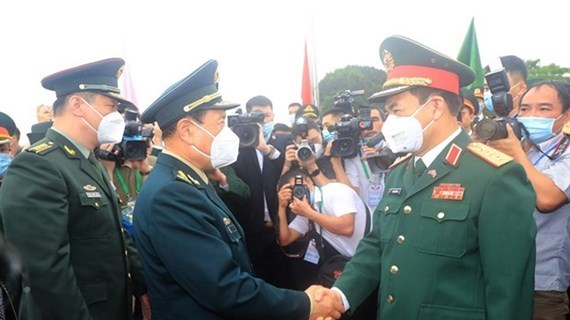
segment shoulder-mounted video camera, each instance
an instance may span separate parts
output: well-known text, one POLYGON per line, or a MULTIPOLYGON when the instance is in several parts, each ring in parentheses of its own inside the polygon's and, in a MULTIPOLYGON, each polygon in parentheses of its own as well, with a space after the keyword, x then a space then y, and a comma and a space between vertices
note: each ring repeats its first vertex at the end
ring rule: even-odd
POLYGON ((337 132, 338 139, 332 140, 331 154, 336 157, 351 158, 357 155, 361 131, 366 130, 372 130, 372 120, 370 114, 370 107, 362 106, 357 109, 357 118, 349 114, 342 115, 340 122, 329 127, 329 132, 337 132))
POLYGON ((363 95, 366 92, 363 90, 356 90, 352 91, 350 90, 346 90, 341 93, 337 93, 333 98, 333 108, 337 109, 341 109, 345 114, 349 114, 353 115, 354 113, 353 105, 354 97, 363 95))
POLYGON ((147 156, 147 148, 153 136, 153 132, 151 128, 143 128, 143 124, 139 119, 139 114, 137 110, 131 109, 125 109, 123 116, 125 120, 125 127, 122 140, 121 142, 115 145, 111 152, 97 148, 95 151, 96 157, 102 160, 114 161, 120 164, 124 163, 125 160, 144 160, 147 156))
POLYGON ((254 111, 249 113, 242 113, 240 108, 235 115, 228 115, 227 119, 228 125, 240 139, 240 147, 256 147, 259 143, 259 125, 263 125, 264 121, 264 114, 258 111, 254 111))
MULTIPOLYGON (((406 153, 393 153, 391 149, 386 146, 384 146, 378 153, 364 157, 363 159, 366 160, 369 166, 371 173, 375 174, 376 173, 388 171, 389 167, 399 158, 406 155, 406 153)), ((382 133, 380 133, 372 137, 371 137, 367 145, 368 147, 373 148, 377 146, 384 141, 384 137, 382 133)))
POLYGON ((485 141, 492 140, 498 140, 507 138, 508 134, 506 124, 510 125, 519 140, 523 137, 523 126, 516 119, 509 117, 509 113, 513 110, 513 100, 510 92, 510 85, 505 68, 499 70, 488 72, 485 76, 489 89, 492 94, 492 100, 493 108, 498 117, 493 119, 484 119, 478 122, 475 131, 478 138, 485 141))

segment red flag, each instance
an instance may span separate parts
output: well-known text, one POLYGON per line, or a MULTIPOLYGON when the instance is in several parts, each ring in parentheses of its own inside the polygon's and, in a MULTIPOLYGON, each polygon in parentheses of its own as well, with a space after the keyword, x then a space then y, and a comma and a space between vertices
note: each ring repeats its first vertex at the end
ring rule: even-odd
POLYGON ((313 95, 313 89, 310 72, 308 56, 307 45, 305 40, 303 72, 302 79, 301 97, 303 105, 314 104, 313 95))

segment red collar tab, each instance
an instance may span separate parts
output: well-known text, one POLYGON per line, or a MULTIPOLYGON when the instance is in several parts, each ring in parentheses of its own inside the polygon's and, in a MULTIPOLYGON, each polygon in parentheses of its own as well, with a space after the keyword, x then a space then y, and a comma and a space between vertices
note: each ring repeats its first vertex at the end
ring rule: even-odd
POLYGON ((456 145, 457 144, 452 144, 448 151, 448 152, 445 158, 445 162, 450 165, 457 168, 457 164, 463 149, 456 145))

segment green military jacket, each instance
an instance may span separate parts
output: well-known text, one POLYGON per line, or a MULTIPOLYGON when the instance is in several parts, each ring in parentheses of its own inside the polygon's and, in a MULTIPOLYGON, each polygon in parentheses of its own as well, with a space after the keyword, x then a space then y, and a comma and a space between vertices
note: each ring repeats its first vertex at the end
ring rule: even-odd
POLYGON ((532 216, 535 203, 535 193, 522 167, 503 154, 482 144, 471 144, 467 133, 461 132, 441 153, 420 177, 414 182, 412 157, 393 168, 387 178, 384 196, 374 215, 373 231, 360 242, 355 254, 335 284, 346 296, 352 309, 359 305, 374 289, 379 287, 378 319, 390 319, 477 320, 482 319, 511 320, 532 319, 536 227, 532 216))
POLYGON ((45 139, 41 140, 13 160, 0 192, 0 213, 3 220, 3 229, 6 240, 15 246, 22 257, 25 268, 20 314, 22 319, 129 319, 132 313, 131 304, 131 282, 138 296, 145 290, 141 266, 132 242, 122 227, 117 196, 110 184, 107 174, 100 164, 94 165, 83 156, 74 144, 58 132, 50 129, 45 139))

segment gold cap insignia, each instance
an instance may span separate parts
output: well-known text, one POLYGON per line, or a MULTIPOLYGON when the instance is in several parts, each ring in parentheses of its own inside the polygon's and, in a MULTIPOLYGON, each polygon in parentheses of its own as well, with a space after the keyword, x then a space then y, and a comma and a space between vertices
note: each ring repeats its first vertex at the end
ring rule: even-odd
POLYGON ((385 67, 387 72, 389 72, 394 69, 395 65, 394 59, 392 54, 388 50, 384 50, 383 59, 383 63, 385 67))
POLYGON ((76 153, 75 150, 74 150, 70 148, 66 145, 64 145, 64 148, 67 153, 73 156, 75 156, 76 153))
POLYGON ((116 74, 116 78, 118 78, 123 74, 124 70, 124 66, 123 66, 119 68, 116 74))
POLYGON ((88 185, 83 186, 83 189, 86 191, 95 191, 97 188, 95 186, 91 185, 88 184, 88 185))

